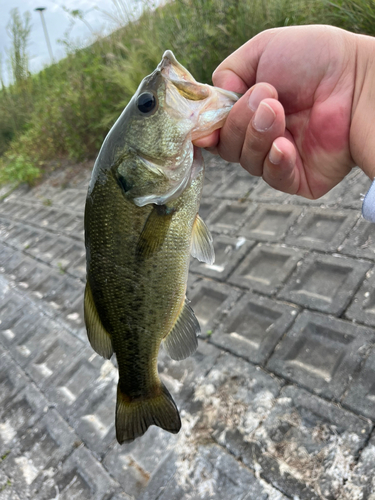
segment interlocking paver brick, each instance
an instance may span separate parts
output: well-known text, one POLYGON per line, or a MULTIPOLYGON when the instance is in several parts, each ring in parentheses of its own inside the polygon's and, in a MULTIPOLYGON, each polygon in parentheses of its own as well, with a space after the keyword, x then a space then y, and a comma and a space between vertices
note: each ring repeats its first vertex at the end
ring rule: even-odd
MULTIPOLYGON (((0 500, 21 500, 19 496, 17 494, 11 480, 0 470, 0 500)), ((1 466, 1 461, 0 464, 1 466)))
POLYGON ((299 308, 262 297, 251 293, 246 293, 232 310, 217 332, 214 332, 210 337, 210 342, 250 361, 259 364, 263 364, 268 358, 283 335, 295 319, 299 311, 299 308))
MULTIPOLYGON (((130 497, 130 496, 123 492, 119 492, 111 496, 109 500, 133 500, 133 497, 130 497)), ((0 499, 1 500, 1 497, 0 499)))
POLYGON ((17 322, 24 313, 22 309, 23 305, 16 294, 12 293, 5 298, 0 305, 0 341, 5 343, 9 337, 13 338, 15 336, 13 334, 8 332, 17 322))
POLYGON ((201 326, 201 337, 207 336, 207 332, 212 332, 234 304, 241 294, 239 291, 227 285, 207 280, 202 280, 194 287, 190 294, 191 306, 201 326))
POLYGON ((351 385, 343 401, 344 405, 354 412, 367 417, 375 421, 375 352, 373 348, 365 363, 362 367, 360 372, 351 385))
POLYGON ((44 226, 48 224, 48 217, 50 210, 48 207, 39 205, 36 210, 33 211, 33 224, 37 225, 38 226, 44 226))
POLYGON ((367 500, 371 500, 374 498, 375 484, 374 468, 375 458, 375 437, 373 432, 372 437, 368 444, 361 452, 359 460, 356 466, 347 472, 348 479, 343 489, 342 494, 339 498, 339 500, 356 499, 367 500))
POLYGON ((353 256, 359 258, 375 259, 375 225, 367 221, 360 219, 356 225, 350 233, 348 237, 340 247, 339 249, 341 253, 353 256))
POLYGON ((205 197, 204 197, 201 202, 199 206, 199 214, 205 222, 205 223, 209 225, 208 222, 209 217, 212 212, 216 209, 217 205, 217 201, 215 198, 205 197))
POLYGON ((193 261, 187 293, 203 329, 196 355, 180 362, 172 361, 162 349, 159 357, 159 373, 180 409, 183 429, 175 436, 153 426, 136 442, 122 446, 115 441, 114 419, 117 375, 115 358, 106 362, 89 347, 83 323, 83 288, 86 275, 83 239, 83 209, 90 172, 77 169, 55 171, 47 181, 32 189, 18 188, 0 204, 0 458, 0 495, 0 500, 95 499, 108 500, 153 499, 238 498, 242 500, 320 499, 331 500, 370 500, 374 487, 374 438, 368 443, 371 426, 362 416, 374 418, 373 387, 373 330, 354 323, 375 324, 372 264, 357 259, 374 260, 372 225, 358 218, 362 195, 370 182, 359 169, 354 169, 336 188, 319 200, 308 200, 276 192, 260 179, 251 177, 240 167, 208 155, 206 179, 200 213, 216 238, 217 259, 212 269, 193 261), (247 362, 261 364, 278 362, 277 376, 247 362), (339 398, 344 409, 313 395, 314 391, 336 402, 339 398), (282 386, 291 379, 310 391, 282 386), (323 315, 306 311, 297 316, 301 306, 324 311, 323 315), (328 317, 329 312, 351 318, 353 323, 328 317), (71 437, 58 444, 52 431, 71 437), (297 327, 306 316, 311 320, 304 328, 297 327), (44 422, 54 413, 50 429, 44 422), (246 240, 238 251, 233 244, 246 240), (341 255, 322 255, 338 250, 341 255), (76 449, 82 441, 87 448, 76 449), (294 374, 285 372, 293 365, 294 374), (55 187, 64 182, 68 188, 55 187))
MULTIPOLYGON (((0 397, 1 407, 7 401, 9 401, 16 395, 26 386, 28 382, 27 378, 11 357, 8 355, 6 351, 2 351, 0 359, 1 362, 0 367, 0 380, 1 386, 0 397)), ((0 424, 3 424, 2 420, 0 424)))
POLYGON ((191 448, 185 451, 173 452, 164 460, 155 476, 150 482, 148 487, 139 498, 139 500, 152 500, 156 498, 161 500, 196 499, 206 500, 213 498, 220 500, 234 499, 239 500, 248 500, 252 499, 263 500, 286 500, 286 497, 276 490, 260 481, 253 473, 240 464, 230 455, 214 444, 207 445, 197 445, 193 454, 191 448))
POLYGON ((43 324, 43 315, 37 308, 27 304, 23 301, 21 297, 17 297, 16 300, 23 309, 19 312, 17 321, 10 325, 3 325, 9 327, 7 328, 1 329, 2 324, 0 327, 0 340, 13 354, 14 346, 21 342, 25 336, 33 333, 41 322, 43 324))
POLYGON ((15 223, 11 221, 0 217, 0 235, 3 242, 6 242, 10 236, 11 235, 11 231, 16 227, 16 223, 15 223))
MULTIPOLYGON (((28 274, 33 272, 36 266, 36 263, 34 259, 25 256, 17 252, 16 255, 23 257, 17 262, 13 261, 12 269, 10 260, 5 263, 6 269, 7 274, 9 274, 10 279, 15 280, 21 282, 24 276, 27 276, 28 274)), ((5 272, 5 267, 4 270, 5 272)))
POLYGON ((11 232, 7 240, 8 244, 21 250, 26 249, 38 242, 40 237, 42 233, 35 229, 22 224, 17 224, 11 232))
MULTIPOLYGON (((8 246, 1 244, 0 247, 0 266, 4 266, 3 265, 4 261, 5 262, 13 255, 14 251, 13 249, 8 246)), ((0 272, 4 272, 4 268, 2 267, 2 271, 0 272)), ((1 233, 0 235, 1 237, 1 233)))
MULTIPOLYGON (((149 482, 150 478, 166 455, 168 455, 170 450, 178 441, 178 436, 165 432, 161 429, 153 426, 151 426, 140 443, 136 442, 120 446, 116 443, 108 452, 103 461, 104 466, 112 476, 124 489, 133 498, 138 498, 149 482)), ((156 498, 156 491, 154 491, 154 498, 156 498)))
POLYGON ((252 249, 229 278, 228 282, 235 285, 268 294, 273 294, 279 290, 294 269, 297 264, 304 256, 304 252, 293 248, 288 248, 284 246, 259 243, 256 247, 252 249))
POLYGON ((352 298, 353 294, 360 284, 371 266, 368 262, 335 256, 327 256, 313 253, 305 259, 303 263, 290 279, 278 296, 282 298, 312 309, 316 309, 323 312, 339 315, 344 311, 352 298))
POLYGON ((195 413, 199 418, 194 426, 195 435, 199 436, 201 431, 206 438, 211 434, 218 440, 225 439, 226 434, 233 428, 238 429, 245 433, 251 432, 257 428, 266 417, 271 409, 283 383, 282 381, 267 373, 262 369, 228 353, 224 353, 210 371, 196 388, 193 399, 200 404, 202 410, 198 413, 195 408, 195 413))
POLYGON ((69 454, 77 441, 77 437, 72 430, 55 410, 51 409, 45 414, 42 419, 30 428, 26 430, 24 434, 20 436, 17 448, 12 450, 2 465, 2 468, 9 477, 13 486, 22 499, 30 498, 33 499, 38 498, 37 493, 43 483, 50 477, 52 472, 58 467, 59 463, 65 459, 69 454))
POLYGON ((79 259, 75 260, 67 270, 68 273, 84 281, 86 280, 86 256, 84 253, 79 259))
POLYGON ((207 222, 208 222, 211 231, 228 235, 233 235, 237 234, 238 230, 245 221, 247 221, 256 210, 258 206, 254 203, 235 202, 224 200, 210 216, 207 222))
POLYGON ((335 251, 343 240, 348 232, 354 225, 358 217, 358 213, 351 211, 319 209, 311 209, 304 212, 298 221, 291 229, 285 241, 289 244, 311 249, 326 251, 335 251))
POLYGON ((5 273, 10 275, 19 265, 21 265, 24 260, 25 257, 21 252, 17 251, 15 251, 12 247, 11 251, 11 255, 8 254, 8 258, 4 260, 2 264, 3 270, 5 273))
POLYGON ((59 468, 53 477, 45 481, 38 492, 38 500, 50 500, 57 496, 59 500, 70 500, 74 499, 85 500, 108 500, 118 488, 118 484, 114 482, 102 466, 90 453, 87 449, 81 446, 68 457, 59 468))
POLYGON ((197 351, 190 357, 182 361, 178 361, 172 360, 162 348, 159 353, 158 364, 159 375, 171 393, 178 406, 183 407, 189 406, 192 401, 192 394, 195 388, 204 378, 209 371, 216 363, 221 353, 219 349, 199 339, 197 351))
MULTIPOLYGON (((54 331, 50 332, 39 341, 38 351, 35 356, 35 348, 34 355, 25 366, 25 370, 38 386, 42 388, 48 384, 52 376, 57 373, 74 357, 78 355, 83 348, 83 343, 78 339, 73 336, 62 329, 55 328, 54 331)), ((33 339, 29 339, 31 344, 33 339)), ((35 335, 38 336, 38 330, 35 335)))
POLYGON ((49 291, 44 294, 43 299, 54 307, 54 309, 61 311, 70 311, 77 298, 83 298, 84 290, 84 285, 77 280, 72 279, 65 276, 59 281, 59 285, 56 287, 52 287, 49 291))
POLYGON ((104 455, 111 443, 115 438, 115 433, 114 426, 118 375, 118 371, 108 359, 102 365, 99 373, 89 389, 84 392, 75 406, 74 411, 71 416, 70 420, 77 434, 88 447, 99 456, 104 455))
POLYGON ((363 283, 360 289, 354 298, 350 306, 344 314, 349 318, 371 326, 375 326, 375 291, 374 287, 375 281, 375 269, 371 269, 367 274, 367 279, 363 283))
POLYGON ((0 456, 2 456, 14 447, 15 443, 26 430, 36 424, 36 423, 48 409, 48 402, 37 388, 33 384, 29 383, 21 389, 17 391, 16 394, 9 393, 8 397, 4 399, 0 408, 0 456))
POLYGON ((51 233, 44 233, 39 240, 36 241, 29 245, 29 246, 25 251, 34 257, 47 263, 51 262, 54 257, 56 253, 55 246, 58 240, 57 236, 51 233))
POLYGON ((56 323, 48 318, 41 312, 37 310, 31 315, 28 315, 21 318, 12 329, 14 335, 13 340, 9 342, 8 347, 12 356, 21 367, 25 367, 32 360, 43 352, 44 347, 55 340, 59 333, 59 328, 56 323))
POLYGON ((321 499, 334 500, 338 498, 349 476, 351 467, 355 464, 356 456, 367 440, 372 426, 369 422, 335 405, 296 387, 289 386, 284 388, 271 410, 260 426, 249 432, 233 428, 218 441, 226 445, 235 456, 240 457, 245 464, 257 470, 261 477, 275 485, 291 498, 299 498, 303 500, 316 500, 321 499))
POLYGON ((69 271, 71 267, 74 268, 77 263, 82 261, 86 256, 86 252, 85 247, 83 242, 75 242, 69 245, 61 245, 62 251, 60 254, 56 256, 56 261, 59 267, 69 271))
POLYGON ((216 190, 212 193, 215 197, 220 198, 227 198, 235 200, 242 200, 248 198, 250 194, 258 182, 259 179, 257 177, 253 177, 236 166, 234 172, 222 183, 222 187, 216 190))
POLYGON ((8 202, 6 201, 2 204, 2 208, 1 213, 6 217, 11 219, 15 218, 16 219, 22 219, 26 213, 30 211, 29 207, 22 204, 16 201, 12 201, 8 202))
POLYGON ((274 353, 267 365, 269 369, 286 378, 292 380, 316 393, 331 399, 339 400, 344 393, 351 379, 362 362, 375 338, 375 331, 364 327, 358 326, 348 322, 305 310, 297 319, 290 331, 276 348, 274 353))
POLYGON ((29 280, 26 280, 33 296, 39 299, 43 299, 45 297, 52 297, 54 293, 63 282, 64 278, 58 271, 52 270, 46 267, 40 266, 36 273, 33 273, 29 280))
POLYGON ((250 198, 258 202, 271 203, 282 203, 286 201, 290 196, 285 193, 276 190, 271 187, 261 178, 257 185, 251 193, 250 198))
POLYGON ((266 204, 259 207, 257 211, 249 221, 245 223, 238 233, 240 235, 250 239, 275 242, 283 239, 286 233, 301 213, 302 208, 294 207, 290 205, 285 206, 281 205, 272 205, 266 204))
POLYGON ((88 399, 96 380, 100 377, 101 368, 105 362, 100 356, 93 351, 91 347, 86 347, 71 359, 69 364, 63 367, 62 371, 52 376, 50 382, 45 389, 45 393, 49 399, 56 407, 60 414, 69 420, 80 411, 80 406, 88 399))
POLYGON ((215 260, 213 264, 209 264, 200 262, 195 258, 190 268, 192 272, 198 273, 211 278, 215 278, 221 281, 225 280, 232 272, 237 265, 255 244, 253 241, 247 241, 242 237, 238 238, 226 236, 214 236, 214 242, 215 260))

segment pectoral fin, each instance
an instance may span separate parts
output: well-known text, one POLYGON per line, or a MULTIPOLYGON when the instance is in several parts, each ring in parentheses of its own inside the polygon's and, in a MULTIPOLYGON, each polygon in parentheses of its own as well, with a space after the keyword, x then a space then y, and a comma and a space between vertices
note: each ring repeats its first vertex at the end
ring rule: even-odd
POLYGON ((180 313, 174 326, 164 340, 164 346, 170 357, 175 360, 181 360, 186 358, 193 354, 196 350, 198 345, 197 337, 200 332, 200 327, 197 319, 192 309, 185 298, 185 300, 180 313))
POLYGON ((209 230, 203 220, 200 217, 198 213, 193 226, 192 242, 191 255, 199 260, 199 261, 204 262, 210 265, 214 263, 215 257, 213 243, 213 239, 211 235, 209 230))
POLYGON ((142 259, 149 259, 153 254, 159 250, 163 243, 167 234, 174 211, 173 209, 169 209, 164 205, 159 206, 155 205, 148 218, 140 235, 136 251, 138 257, 142 259))
POLYGON ((91 346, 95 351, 106 359, 110 359, 113 353, 112 343, 110 334, 106 331, 101 322, 94 302, 89 284, 87 283, 85 288, 84 307, 84 317, 88 336, 91 346))

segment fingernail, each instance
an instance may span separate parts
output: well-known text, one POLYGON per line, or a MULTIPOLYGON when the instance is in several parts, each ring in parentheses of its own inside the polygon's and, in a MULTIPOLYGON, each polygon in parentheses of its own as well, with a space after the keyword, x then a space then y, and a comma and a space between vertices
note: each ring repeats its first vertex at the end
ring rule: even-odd
POLYGON ((253 124, 255 129, 261 132, 266 130, 271 127, 276 117, 276 115, 272 108, 265 102, 261 102, 256 112, 253 120, 253 124))
POLYGON ((283 154, 281 150, 273 143, 269 154, 269 159, 271 163, 276 164, 276 165, 280 163, 283 156, 283 154))
POLYGON ((248 100, 248 104, 249 106, 252 111, 256 111, 259 105, 262 100, 268 98, 272 98, 272 94, 271 90, 268 86, 260 84, 256 86, 250 95, 248 100))

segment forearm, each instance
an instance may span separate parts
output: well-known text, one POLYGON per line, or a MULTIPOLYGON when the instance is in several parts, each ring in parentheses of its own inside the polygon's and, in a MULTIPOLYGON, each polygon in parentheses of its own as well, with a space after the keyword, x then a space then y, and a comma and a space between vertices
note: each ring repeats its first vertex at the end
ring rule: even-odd
POLYGON ((354 35, 356 40, 357 48, 357 55, 355 85, 353 100, 352 113, 350 132, 350 150, 354 163, 360 167, 371 179, 375 179, 375 38, 361 35, 354 35))

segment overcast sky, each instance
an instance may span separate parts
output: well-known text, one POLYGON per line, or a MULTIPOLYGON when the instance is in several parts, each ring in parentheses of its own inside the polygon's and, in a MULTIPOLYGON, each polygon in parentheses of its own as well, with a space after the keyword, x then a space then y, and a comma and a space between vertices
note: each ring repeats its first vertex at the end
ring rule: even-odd
MULTIPOLYGON (((10 40, 6 28, 10 18, 10 11, 17 7, 22 16, 26 11, 30 11, 32 27, 29 47, 30 61, 30 69, 34 72, 39 70, 45 65, 51 63, 39 13, 33 10, 38 7, 45 7, 44 16, 54 56, 57 60, 64 56, 64 50, 58 40, 64 38, 64 34, 69 27, 72 19, 64 10, 63 6, 70 10, 78 9, 85 13, 85 19, 94 31, 108 31, 115 28, 115 24, 105 12, 110 14, 117 18, 119 17, 115 7, 115 0, 0 0, 0 51, 2 55, 3 66, 2 72, 6 82, 7 71, 5 61, 7 57, 5 48, 10 47, 10 40), (100 7, 100 11, 95 7, 100 7)), ((90 30, 77 18, 71 31, 71 38, 79 39, 87 43, 90 39, 90 30)), ((135 9, 141 5, 140 0, 116 0, 128 5, 128 9, 135 9)))

